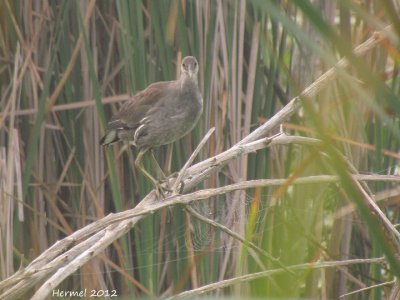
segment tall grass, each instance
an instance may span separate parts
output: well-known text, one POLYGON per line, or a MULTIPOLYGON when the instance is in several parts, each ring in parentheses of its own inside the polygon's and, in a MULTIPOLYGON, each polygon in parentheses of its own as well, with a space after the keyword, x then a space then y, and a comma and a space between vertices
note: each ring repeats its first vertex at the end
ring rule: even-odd
MULTIPOLYGON (((268 252, 286 266, 318 261, 387 256, 387 264, 354 266, 299 271, 256 280, 216 291, 213 295, 334 299, 350 291, 392 280, 397 271, 398 261, 389 248, 390 240, 381 234, 368 209, 364 207, 347 173, 350 164, 358 173, 398 175, 400 88, 398 72, 399 54, 399 7, 395 1, 385 0, 371 2, 327 1, 264 1, 259 0, 217 1, 172 0, 158 1, 3 1, 1 5, 0 42, 0 225, 0 278, 5 279, 61 238, 107 214, 133 207, 151 190, 151 184, 133 167, 137 150, 118 145, 103 150, 98 144, 110 116, 118 110, 123 100, 155 81, 176 79, 179 75, 179 65, 185 55, 195 55, 200 63, 199 82, 205 105, 203 117, 192 133, 174 144, 156 149, 156 158, 168 175, 179 170, 209 128, 216 127, 215 133, 198 158, 212 156, 232 146, 272 116, 342 57, 346 57, 350 65, 304 106, 301 111, 284 124, 283 130, 288 134, 318 138, 326 145, 318 149, 301 145, 276 146, 239 158, 197 188, 220 186, 257 178, 288 178, 287 184, 277 187, 261 187, 220 196, 192 205, 201 214, 224 225, 268 252), (394 24, 391 37, 360 59, 351 50, 389 24, 394 24), (321 174, 339 175, 340 182, 293 186, 290 181, 299 177, 321 174)), ((61 287, 66 290, 93 289, 117 289, 118 295, 153 296, 170 295, 235 276, 277 268, 276 262, 259 255, 230 235, 195 218, 180 205, 145 218, 129 233, 65 281, 61 287)), ((399 191, 398 184, 375 181, 367 186, 392 224, 399 223, 398 207, 399 191)), ((357 293, 353 299, 384 299, 391 289, 390 285, 357 293)), ((150 170, 150 159, 144 165, 150 170)))

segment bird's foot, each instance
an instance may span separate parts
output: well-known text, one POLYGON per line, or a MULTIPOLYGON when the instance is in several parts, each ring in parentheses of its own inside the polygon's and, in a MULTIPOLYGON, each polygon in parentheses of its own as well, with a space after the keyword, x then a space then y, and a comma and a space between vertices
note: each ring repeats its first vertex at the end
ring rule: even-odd
POLYGON ((154 187, 158 198, 162 197, 164 200, 168 194, 173 194, 178 195, 183 193, 184 187, 184 181, 180 180, 179 184, 175 187, 172 187, 168 184, 170 183, 170 179, 178 177, 179 173, 175 172, 167 177, 160 179, 155 182, 154 183, 154 187))
POLYGON ((167 189, 169 191, 168 189, 170 189, 169 184, 170 180, 177 177, 180 174, 177 172, 175 172, 173 173, 168 176, 162 175, 164 176, 159 176, 157 179, 158 183, 162 184, 166 184, 168 185, 167 189))
MULTIPOLYGON (((175 183, 173 186, 171 190, 171 192, 175 193, 176 194, 181 194, 183 193, 184 185, 184 181, 182 180, 180 180, 179 184, 175 186, 175 183)), ((179 175, 179 172, 175 172, 173 173, 167 177, 168 180, 173 178, 178 179, 179 175)))
POLYGON ((178 185, 177 188, 177 192, 178 194, 182 194, 184 189, 184 187, 185 185, 183 180, 181 180, 178 185))
POLYGON ((168 183, 168 180, 162 180, 164 181, 160 181, 156 182, 154 187, 155 189, 157 198, 163 197, 161 198, 165 199, 166 198, 166 194, 168 194, 172 193, 172 189, 164 183, 168 183))
POLYGON ((167 177, 170 178, 178 177, 179 173, 180 172, 174 172, 167 177))

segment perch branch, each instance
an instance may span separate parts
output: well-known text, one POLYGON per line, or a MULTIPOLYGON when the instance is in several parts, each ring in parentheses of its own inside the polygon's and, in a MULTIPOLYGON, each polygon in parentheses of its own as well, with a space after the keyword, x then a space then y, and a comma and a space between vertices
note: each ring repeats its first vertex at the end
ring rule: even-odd
MULTIPOLYGON (((199 191, 186 195, 182 195, 169 198, 162 202, 154 202, 148 206, 145 211, 138 211, 137 207, 130 210, 115 214, 111 214, 77 231, 68 238, 58 242, 47 250, 30 264, 27 268, 19 271, 7 281, 3 281, 0 285, 0 289, 10 288, 9 292, 13 295, 21 295, 14 293, 25 289, 29 283, 31 286, 70 262, 73 258, 81 253, 88 253, 88 247, 93 243, 100 239, 102 235, 93 234, 101 230, 104 230, 120 223, 126 226, 133 226, 144 215, 151 214, 160 209, 177 203, 188 204, 193 201, 203 200, 211 197, 240 189, 244 189, 265 186, 274 186, 284 184, 287 179, 263 179, 261 180, 252 180, 218 188, 199 191), (91 237, 83 243, 74 246, 78 241, 86 238, 91 237)), ((333 183, 341 181, 339 177, 330 175, 321 175, 295 179, 294 184, 306 184, 333 183)), ((354 179, 366 181, 372 180, 376 181, 380 179, 386 181, 400 181, 399 176, 371 175, 355 175, 354 179)), ((118 237, 125 233, 121 232, 113 232, 113 236, 118 237)), ((0 299, 7 299, 8 294, 4 293, 0 299)))
MULTIPOLYGON (((12 299, 20 295, 25 291, 59 269, 63 268, 71 262, 77 256, 86 254, 89 260, 92 256, 87 250, 89 246, 100 238, 99 231, 112 227, 116 224, 121 224, 121 226, 134 226, 136 222, 146 215, 151 214, 160 209, 169 206, 179 203, 184 204, 188 204, 193 201, 197 201, 241 189, 246 189, 261 186, 274 186, 283 184, 288 179, 261 179, 242 182, 218 188, 197 191, 186 195, 178 195, 170 197, 161 202, 154 201, 152 194, 149 195, 133 209, 114 214, 110 214, 103 218, 92 223, 53 245, 24 269, 19 271, 8 279, 0 283, 0 289, 11 288, 1 296, 1 299, 12 299)), ((313 144, 319 143, 318 140, 307 138, 280 135, 268 143, 264 140, 255 142, 242 146, 242 152, 247 153, 256 148, 260 148, 260 145, 280 145, 291 144, 297 142, 304 144, 310 143, 313 144)), ((330 175, 322 175, 296 179, 292 184, 332 183, 340 181, 339 177, 330 175)), ((392 181, 399 182, 400 178, 397 176, 373 175, 354 175, 354 179, 363 181, 376 180, 392 181)), ((120 231, 112 233, 114 240, 123 235, 125 231, 120 231)), ((65 269, 64 275, 68 275, 68 271, 73 269, 65 269)), ((52 279, 48 284, 53 284, 56 279, 52 279)), ((105 247, 113 241, 109 240, 104 246, 105 247)), ((78 261, 82 261, 81 257, 78 261)))

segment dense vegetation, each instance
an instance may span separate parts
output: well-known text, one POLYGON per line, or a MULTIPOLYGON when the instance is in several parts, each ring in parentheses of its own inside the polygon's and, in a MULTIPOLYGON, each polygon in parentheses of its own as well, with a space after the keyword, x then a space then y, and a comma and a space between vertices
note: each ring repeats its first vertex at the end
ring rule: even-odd
MULTIPOLYGON (((130 96, 154 81, 177 79, 181 59, 187 55, 195 55, 200 63, 199 82, 205 105, 203 116, 193 132, 172 146, 164 146, 155 151, 157 159, 168 174, 179 171, 209 129, 215 126, 215 131, 194 162, 211 157, 235 145, 256 128, 269 120, 295 97, 301 94, 302 107, 282 123, 285 135, 304 139, 263 148, 253 153, 239 157, 198 185, 195 190, 220 187, 253 179, 284 179, 278 182, 267 181, 255 187, 224 193, 190 204, 189 210, 178 204, 145 217, 132 229, 79 269, 58 287, 63 290, 115 290, 119 296, 169 296, 226 279, 252 274, 251 279, 211 290, 210 295, 335 299, 352 291, 372 287, 351 295, 349 299, 384 299, 395 294, 400 284, 393 279, 400 275, 400 243, 398 231, 400 188, 398 175, 400 152, 400 80, 398 75, 400 56, 400 8, 398 2, 389 0, 331 1, 203 0, 128 1, 2 1, 0 31, 0 278, 4 281, 59 240, 112 212, 119 212, 134 207, 151 191, 152 185, 133 167, 137 151, 120 144, 102 150, 99 144, 107 120, 130 96), (193 210, 222 225, 222 229, 197 217, 193 210), (256 277, 256 272, 277 269, 276 275, 256 277), (314 83, 318 88, 316 93, 300 93, 314 83), (226 228, 245 238, 244 242, 233 236, 226 228), (325 72, 333 76, 314 81, 325 72), (303 177, 308 177, 308 183, 299 184, 303 177), (380 208, 370 206, 373 198, 380 208)), ((12 287, 0 284, 0 295, 12 287)), ((150 159, 145 161, 146 168, 151 169, 150 159)), ((280 129, 275 128, 268 135, 275 135, 280 129)), ((34 294, 37 285, 27 293, 34 294)))

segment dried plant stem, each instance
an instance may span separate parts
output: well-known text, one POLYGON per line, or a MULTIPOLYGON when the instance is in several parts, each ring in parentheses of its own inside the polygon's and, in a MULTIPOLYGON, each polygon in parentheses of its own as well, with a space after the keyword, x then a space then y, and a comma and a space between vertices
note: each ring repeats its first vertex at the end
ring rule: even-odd
MULTIPOLYGON (((72 53, 71 58, 60 79, 52 94, 47 101, 46 106, 46 113, 50 112, 51 109, 59 97, 72 71, 81 49, 84 39, 84 31, 82 31, 79 36, 78 40, 74 48, 72 53)), ((84 26, 86 27, 88 24, 91 16, 94 10, 96 2, 95 0, 91 0, 88 4, 86 14, 84 18, 84 26)))
POLYGON ((362 292, 371 290, 372 289, 377 288, 394 284, 396 281, 397 280, 393 280, 391 281, 385 282, 378 284, 370 286, 356 290, 352 291, 353 292, 346 293, 342 295, 340 295, 340 298, 344 298, 351 295, 357 294, 362 292))
MULTIPOLYGON (((284 270, 280 269, 274 269, 245 275, 229 279, 223 280, 218 282, 203 286, 199 288, 188 291, 183 292, 166 299, 177 299, 197 296, 212 291, 234 285, 234 284, 246 282, 260 278, 272 276, 284 272, 284 270)), ((367 264, 380 263, 384 262, 385 258, 374 258, 370 259, 359 259, 340 261, 331 261, 310 263, 300 264, 301 265, 288 266, 287 268, 292 271, 312 270, 337 267, 346 266, 357 264, 367 264)))
MULTIPOLYGON (((44 290, 50 293, 49 288, 76 270, 77 265, 91 259, 95 253, 99 253, 116 239, 124 234, 145 216, 165 207, 177 204, 188 204, 193 201, 199 201, 210 197, 240 189, 253 188, 257 186, 279 185, 284 183, 287 179, 266 179, 248 181, 213 189, 201 190, 185 195, 178 195, 170 197, 161 202, 155 201, 152 192, 133 209, 110 215, 92 223, 53 245, 24 269, 19 271, 8 279, 0 283, 0 289, 10 288, 1 295, 1 299, 12 299, 21 295, 28 289, 50 275, 52 277, 45 284, 46 288, 40 290, 41 296, 44 290), (62 268, 63 272, 52 275, 56 271, 62 268)), ((320 141, 308 138, 280 135, 267 143, 263 140, 241 146, 239 153, 242 154, 267 146, 282 144, 283 145, 298 142, 303 144, 307 142, 313 144, 320 141)), ((336 182, 340 179, 336 176, 314 176, 307 178, 298 178, 292 184, 305 184, 325 182, 336 182)), ((399 176, 367 175, 355 175, 354 178, 358 180, 377 180, 381 178, 385 180, 399 181, 399 176)), ((236 156, 229 152, 226 154, 232 158, 236 156)), ((218 164, 218 160, 214 161, 218 164)))
POLYGON ((188 205, 186 205, 185 208, 191 215, 205 223, 222 231, 243 243, 245 245, 256 251, 266 257, 270 260, 289 273, 293 275, 294 273, 281 263, 280 260, 274 257, 266 251, 260 248, 256 245, 248 240, 242 237, 236 233, 225 226, 213 220, 207 218, 203 216, 191 207, 188 205))
POLYGON ((212 127, 203 138, 199 144, 189 158, 185 164, 179 172, 179 173, 176 179, 172 188, 173 193, 177 193, 178 186, 180 185, 183 177, 184 176, 187 169, 192 163, 200 151, 204 146, 214 132, 216 127, 212 127))
POLYGON ((0 182, 0 199, 2 198, 0 206, 0 215, 2 219, 0 223, 2 225, 0 229, 0 239, 2 241, 0 252, 2 260, 5 266, 2 268, 0 276, 3 277, 9 276, 14 273, 13 260, 13 233, 14 229, 12 224, 14 223, 13 217, 14 215, 13 210, 13 203, 12 198, 14 194, 15 161, 14 160, 15 142, 19 136, 16 135, 15 124, 15 114, 14 116, 18 96, 17 93, 17 78, 19 69, 20 53, 20 46, 17 44, 16 54, 14 64, 13 82, 11 94, 11 115, 9 123, 10 132, 9 137, 9 142, 6 159, 7 161, 7 179, 3 190, 0 182))
POLYGON ((362 196, 362 200, 364 204, 368 208, 371 213, 371 215, 375 220, 382 228, 383 231, 386 235, 386 240, 390 242, 394 252, 400 254, 400 234, 393 224, 390 221, 375 202, 372 198, 373 194, 369 187, 364 181, 359 181, 354 177, 358 174, 358 170, 353 166, 351 162, 338 151, 335 151, 336 155, 338 155, 346 165, 347 169, 354 174, 351 178, 355 187, 358 189, 362 196))

